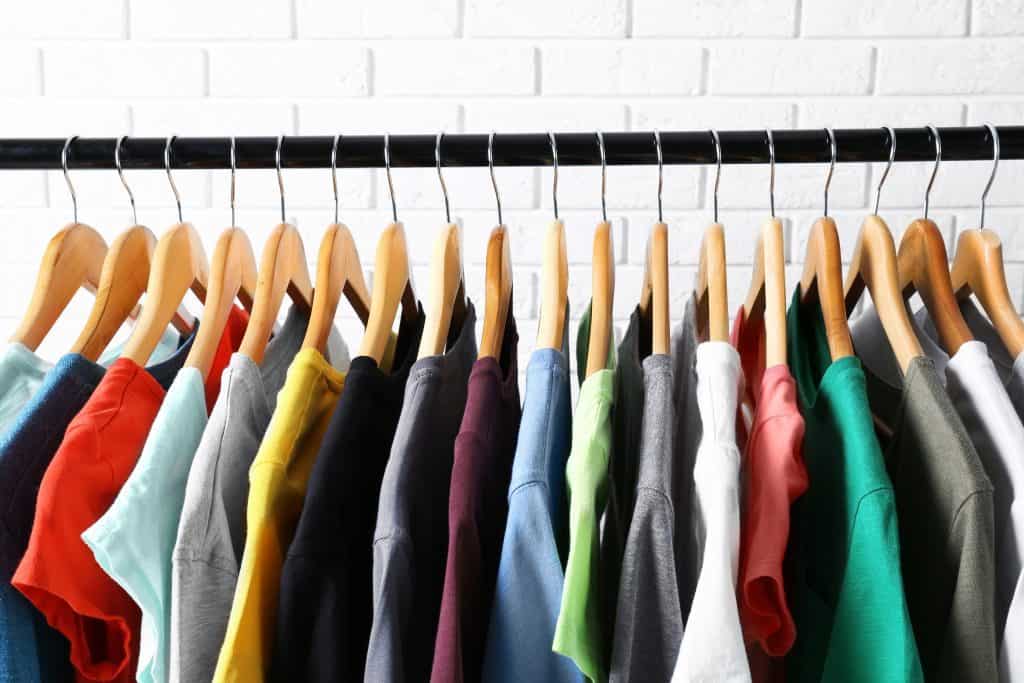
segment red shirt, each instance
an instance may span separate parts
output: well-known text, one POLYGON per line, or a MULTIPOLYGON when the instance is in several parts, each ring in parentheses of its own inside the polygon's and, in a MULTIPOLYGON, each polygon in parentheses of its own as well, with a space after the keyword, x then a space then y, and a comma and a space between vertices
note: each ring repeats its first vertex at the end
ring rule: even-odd
MULTIPOLYGON (((70 642, 70 655, 78 681, 135 681, 141 612, 125 591, 102 571, 80 535, 106 512, 135 465, 170 382, 183 363, 191 344, 178 349, 172 358, 147 371, 130 359, 119 359, 112 364, 85 405, 68 426, 62 442, 41 481, 29 544, 11 582, 70 642)), ((239 323, 243 329, 247 317, 239 308, 230 315, 206 384, 208 401, 234 348, 240 342, 239 323)))
POLYGON ((804 422, 799 410, 795 383, 786 364, 765 368, 763 324, 747 325, 743 307, 736 316, 731 341, 739 352, 746 382, 741 396, 737 435, 739 447, 743 450, 740 549, 737 589, 740 619, 748 649, 754 681, 774 679, 774 667, 765 655, 775 658, 784 656, 794 644, 796 629, 786 601, 783 563, 789 534, 791 505, 807 489, 809 481, 802 457, 804 422))

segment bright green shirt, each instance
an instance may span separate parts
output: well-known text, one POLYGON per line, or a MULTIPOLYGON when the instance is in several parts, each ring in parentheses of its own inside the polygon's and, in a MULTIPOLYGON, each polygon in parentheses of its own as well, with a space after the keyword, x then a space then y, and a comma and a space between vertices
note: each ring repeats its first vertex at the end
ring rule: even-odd
POLYGON ((591 681, 605 683, 608 679, 608 658, 610 654, 610 638, 604 627, 598 568, 599 556, 600 522, 608 499, 608 469, 612 435, 612 411, 614 400, 614 342, 609 339, 609 356, 605 367, 584 379, 590 330, 590 307, 579 325, 577 340, 577 361, 581 384, 573 420, 572 443, 566 467, 567 488, 569 499, 569 524, 570 544, 561 603, 552 647, 553 651, 572 659, 581 672, 591 681))
POLYGON ((787 595, 797 627, 797 639, 785 662, 787 681, 899 682, 924 680, 902 585, 898 525, 893 489, 875 433, 866 392, 865 378, 859 359, 853 356, 831 361, 819 303, 801 304, 796 291, 787 316, 789 366, 796 381, 806 429, 802 450, 810 481, 809 489, 793 506, 791 532, 786 561, 792 570, 787 595))

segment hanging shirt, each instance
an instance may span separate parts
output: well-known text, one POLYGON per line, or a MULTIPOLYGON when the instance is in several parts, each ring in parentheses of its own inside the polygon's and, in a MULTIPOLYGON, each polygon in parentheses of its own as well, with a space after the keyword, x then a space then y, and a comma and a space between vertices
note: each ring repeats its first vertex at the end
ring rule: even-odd
POLYGON ((4 434, 12 424, 15 418, 35 393, 42 383, 44 378, 53 366, 21 343, 15 342, 7 342, 0 351, 0 434, 4 434))
MULTIPOLYGON (((170 599, 170 560, 184 496, 185 483, 191 462, 207 419, 204 379, 197 368, 186 367, 177 373, 153 422, 138 461, 108 510, 82 534, 82 540, 89 546, 102 569, 125 590, 142 612, 137 680, 141 683, 166 682, 169 647, 170 599)), ((248 315, 238 306, 232 308, 217 347, 210 375, 219 374, 244 335, 248 315)))
MULTIPOLYGON (((45 377, 38 389, 17 414, 9 428, 0 424, 0 431, 5 432, 0 444, 0 500, 6 501, 0 511, 0 682, 66 681, 71 675, 67 640, 47 624, 44 617, 9 583, 28 545, 40 482, 60 444, 67 426, 89 398, 105 372, 105 367, 78 354, 65 354, 45 377)), ((151 365, 164 361, 174 352, 180 341, 177 334, 169 330, 161 339, 149 361, 151 365)), ((120 345, 103 354, 101 361, 112 362, 120 352, 120 345)))
MULTIPOLYGON (((221 379, 222 389, 198 445, 188 476, 171 564, 170 643, 169 680, 173 683, 205 683, 212 680, 220 647, 223 642, 245 542, 245 512, 249 489, 248 473, 276 406, 278 393, 284 385, 287 369, 300 349, 309 319, 293 304, 279 332, 270 339, 260 366, 244 354, 234 353, 221 379)), ((331 329, 326 356, 337 369, 348 369, 348 352, 336 330, 331 329)))
POLYGON ((468 384, 466 407, 455 446, 448 505, 447 563, 430 679, 434 683, 460 683, 480 680, 488 621, 495 588, 501 544, 508 512, 507 495, 521 417, 517 366, 518 336, 511 305, 502 339, 500 358, 480 358, 474 363, 468 384))
POLYGON ((424 321, 422 311, 414 318, 403 317, 394 351, 394 369, 389 373, 366 355, 352 359, 345 390, 331 419, 314 465, 306 501, 283 566, 280 582, 280 608, 277 615, 270 680, 361 681, 373 614, 372 593, 373 538, 381 485, 402 407, 404 389, 419 346, 424 321))
POLYGON ((708 341, 698 345, 696 366, 698 380, 697 395, 702 423, 702 436, 694 468, 695 493, 694 532, 697 539, 699 572, 693 600, 672 681, 749 681, 750 677, 736 602, 736 583, 739 549, 739 479, 740 457, 735 438, 735 421, 740 374, 740 360, 736 350, 729 343, 708 341))
POLYGON ((570 383, 567 342, 564 337, 561 350, 546 348, 533 351, 528 366, 522 418, 508 493, 509 512, 504 534, 485 653, 482 680, 491 683, 518 683, 524 681, 543 681, 547 683, 580 683, 582 676, 571 660, 551 651, 562 595, 568 538, 565 473, 571 434, 570 383))
POLYGON ((741 464, 741 516, 737 599, 753 680, 770 680, 774 665, 768 658, 782 658, 792 646, 797 633, 786 596, 783 562, 789 537, 791 505, 808 489, 808 478, 801 451, 804 437, 804 421, 799 411, 796 384, 786 363, 765 368, 765 330, 763 324, 749 325, 745 317, 745 307, 737 312, 732 332, 732 342, 740 355, 743 375, 737 442, 743 453, 741 464))
POLYGON ((137 462, 147 434, 168 387, 187 356, 194 335, 170 359, 146 370, 130 359, 115 360, 77 416, 69 424, 61 444, 42 479, 29 544, 11 582, 70 642, 71 661, 78 678, 101 681, 134 681, 138 655, 140 615, 138 606, 101 568, 80 535, 106 512, 137 462))
POLYGON ((248 472, 249 486, 246 508, 244 548, 223 642, 220 647, 213 678, 216 683, 243 681, 255 683, 264 680, 270 659, 274 628, 277 618, 279 589, 284 558, 295 533, 312 470, 331 415, 342 392, 346 374, 334 367, 316 348, 306 348, 298 352, 290 366, 266 432, 248 472))
POLYGON ((874 306, 869 304, 851 324, 852 339, 864 365, 869 399, 888 470, 895 489, 900 528, 904 585, 924 674, 928 681, 997 681, 995 627, 992 598, 995 580, 992 487, 969 437, 941 383, 932 361, 926 357, 913 358, 904 378, 874 306))
POLYGON ((808 491, 793 505, 791 531, 786 560, 793 577, 787 594, 797 630, 796 640, 785 661, 787 681, 922 681, 923 677, 901 578, 899 528, 893 490, 874 431, 860 361, 852 355, 832 362, 819 302, 801 303, 799 288, 795 290, 787 317, 788 356, 806 425, 803 452, 809 479, 808 491))
MULTIPOLYGON (((1009 670, 1019 669, 1020 661, 1010 662, 1014 657, 1023 658, 1019 642, 1005 641, 1005 629, 1010 616, 1014 615, 1014 630, 1019 629, 1024 603, 1015 604, 1015 595, 1024 598, 1018 591, 1024 559, 1024 460, 1021 446, 1024 442, 1024 428, 983 342, 975 340, 964 343, 951 358, 927 332, 919 335, 924 351, 935 363, 937 369, 945 376, 947 392, 975 447, 994 490, 993 495, 996 579, 994 598, 996 639, 1000 650, 1011 650, 1002 658, 1009 670)), ((915 316, 916 323, 927 331, 928 313, 923 307, 915 316)))

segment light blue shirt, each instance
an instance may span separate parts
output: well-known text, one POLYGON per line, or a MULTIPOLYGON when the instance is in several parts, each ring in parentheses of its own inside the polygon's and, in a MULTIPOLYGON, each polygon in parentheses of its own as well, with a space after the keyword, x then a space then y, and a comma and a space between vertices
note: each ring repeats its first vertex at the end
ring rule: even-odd
POLYGON ((533 353, 528 366, 525 399, 509 491, 509 508, 484 659, 483 679, 492 683, 534 681, 578 683, 584 679, 572 661, 551 650, 562 595, 568 540, 566 469, 571 437, 570 386, 567 353, 553 349, 539 349, 533 353))
POLYGON ((21 410, 39 387, 52 365, 22 344, 15 342, 8 342, 0 352, 0 434, 5 433, 21 410))

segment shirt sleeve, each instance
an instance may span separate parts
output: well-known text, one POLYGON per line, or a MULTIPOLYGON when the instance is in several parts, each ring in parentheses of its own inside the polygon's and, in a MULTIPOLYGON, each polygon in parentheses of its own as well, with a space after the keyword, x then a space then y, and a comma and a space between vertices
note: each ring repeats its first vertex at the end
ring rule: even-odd
POLYGON ((365 681, 390 681, 394 683, 401 683, 406 679, 403 664, 403 656, 407 648, 403 646, 411 615, 415 576, 412 561, 412 548, 408 538, 398 529, 393 529, 387 537, 376 539, 373 549, 373 618, 366 658, 365 681))

